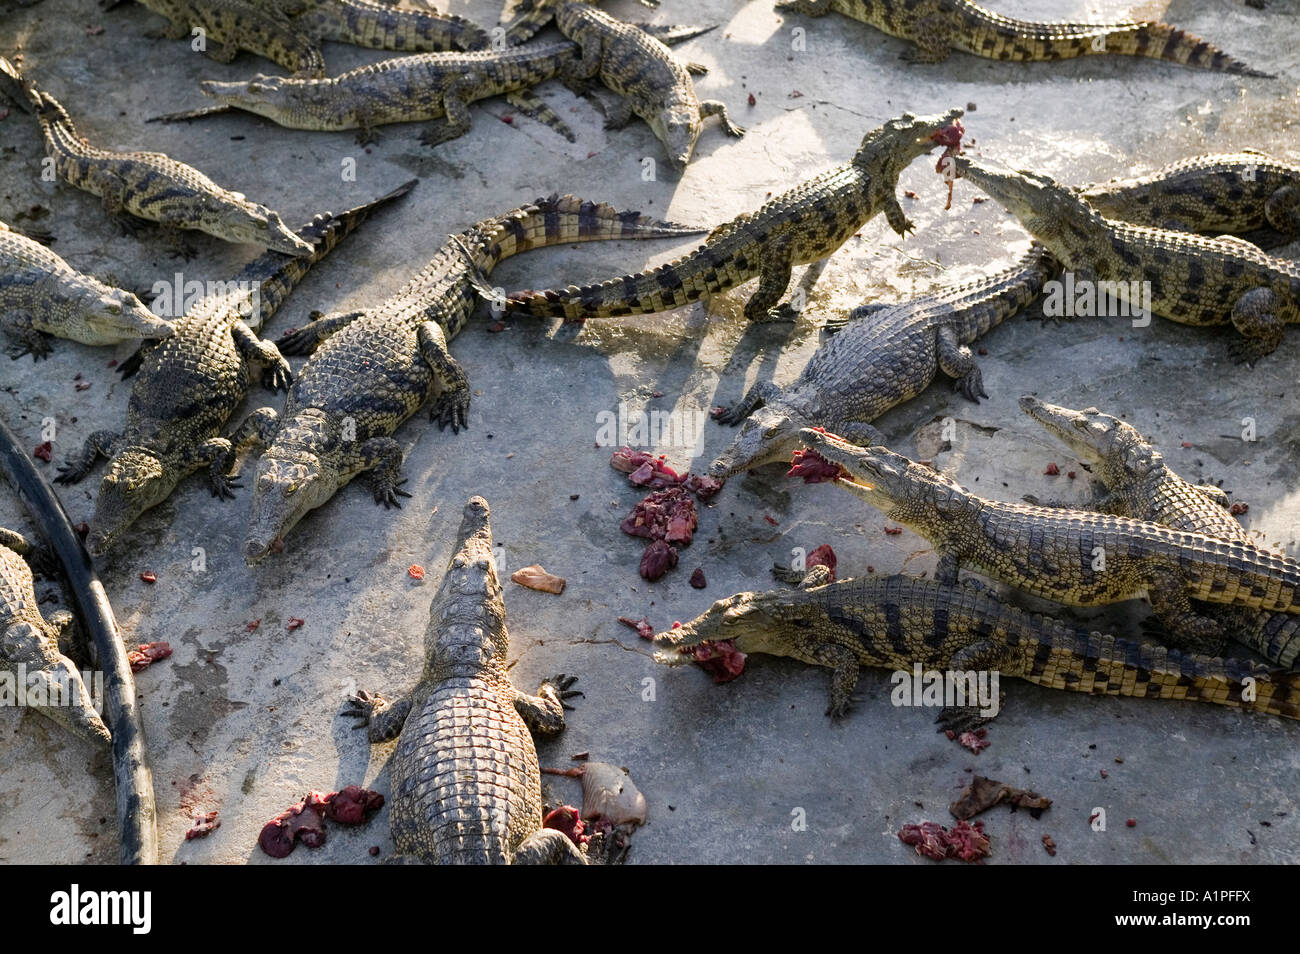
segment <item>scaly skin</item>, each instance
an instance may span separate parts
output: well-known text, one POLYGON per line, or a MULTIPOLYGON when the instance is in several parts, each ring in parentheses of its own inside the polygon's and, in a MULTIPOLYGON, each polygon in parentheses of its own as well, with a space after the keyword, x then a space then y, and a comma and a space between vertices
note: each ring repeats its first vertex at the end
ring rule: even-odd
POLYGON ((410 52, 429 52, 453 50, 486 50, 492 45, 488 32, 476 23, 462 16, 438 13, 430 8, 419 10, 400 9, 392 5, 364 0, 305 0, 306 10, 293 19, 293 27, 306 30, 319 39, 345 43, 373 49, 410 52))
MULTIPOLYGON (((1225 539, 1253 543, 1229 509, 1226 495, 1216 486, 1190 484, 1169 469, 1161 453, 1132 426, 1093 407, 1080 411, 1046 403, 1027 395, 1020 399, 1020 408, 1062 442, 1092 471, 1107 492, 1091 504, 1095 510, 1225 539)), ((1293 669, 1300 654, 1300 617, 1284 613, 1253 612, 1202 606, 1198 609, 1221 621, 1234 638, 1274 662, 1293 669)))
POLYGON ((978 497, 940 473, 881 447, 863 448, 816 429, 800 432, 804 444, 841 469, 834 483, 872 504, 892 521, 903 524, 930 541, 941 558, 935 579, 956 584, 959 567, 968 564, 996 579, 1034 595, 1068 605, 1099 605, 1147 596, 1173 644, 1192 651, 1219 652, 1224 634, 1222 624, 1195 611, 1193 600, 1300 614, 1300 563, 1244 542, 1180 531, 1124 517, 1007 503, 978 497))
POLYGON ((170 39, 190 39, 195 28, 206 32, 206 54, 218 62, 229 64, 242 49, 270 60, 301 76, 321 76, 325 75, 325 64, 318 43, 287 17, 270 6, 244 0, 138 0, 143 6, 167 19, 169 26, 163 35, 170 39))
POLYGON ((717 418, 722 424, 743 426, 731 444, 709 467, 710 476, 721 478, 772 462, 786 461, 800 444, 799 433, 803 427, 820 426, 865 445, 883 442, 883 437, 870 423, 893 407, 921 394, 941 369, 968 400, 978 401, 984 394, 981 371, 967 345, 1031 302, 1060 266, 1036 243, 1017 265, 997 275, 893 305, 871 305, 855 310, 846 326, 818 349, 793 384, 783 388, 766 381, 753 386, 742 401, 717 418))
MULTIPOLYGON (((560 7, 567 5, 571 0, 522 0, 522 2, 511 4, 502 13, 498 26, 503 32, 506 44, 511 46, 522 44, 533 37, 552 21, 560 7), (513 16, 509 21, 505 19, 507 12, 513 16)), ((659 0, 639 0, 644 6, 655 8, 659 7, 659 0)), ((653 29, 652 25, 642 22, 634 22, 632 25, 645 29, 653 29)), ((594 4, 598 0, 586 0, 594 4)))
POLYGON ((665 146, 671 163, 679 171, 684 170, 692 155, 706 117, 716 115, 728 136, 741 137, 745 131, 730 120, 724 103, 714 100, 699 101, 695 91, 690 72, 705 73, 705 67, 680 62, 665 45, 632 24, 624 23, 584 3, 576 2, 561 6, 556 14, 556 25, 562 33, 581 47, 581 60, 577 68, 578 79, 597 79, 620 97, 617 111, 607 120, 606 128, 621 128, 634 114, 642 118, 665 146))
POLYGON ((941 63, 955 50, 987 58, 1012 62, 1051 61, 1091 55, 1122 55, 1160 59, 1197 68, 1271 79, 1274 75, 1259 71, 1240 63, 1199 38, 1170 25, 1149 21, 1121 20, 1103 23, 1021 20, 1003 16, 968 0, 796 0, 775 5, 777 10, 819 17, 834 11, 915 44, 908 58, 918 63, 941 63))
POLYGON ((0 57, 0 85, 20 108, 34 111, 43 129, 47 155, 53 159, 56 173, 71 185, 100 197, 110 215, 128 214, 178 230, 194 229, 231 242, 248 243, 292 255, 312 255, 312 246, 286 227, 277 213, 246 199, 242 194, 225 190, 195 168, 158 153, 139 152, 119 153, 96 148, 81 138, 63 107, 50 95, 23 79, 15 67, 0 57))
POLYGON ((0 223, 0 328, 14 343, 6 352, 14 359, 30 352, 37 361, 52 351, 45 336, 52 335, 90 345, 109 345, 124 341, 166 337, 172 333, 171 323, 154 315, 133 293, 106 285, 89 275, 77 271, 50 249, 0 223))
POLYGON ((374 127, 390 123, 435 120, 422 133, 421 140, 431 146, 463 136, 471 127, 470 103, 502 94, 520 111, 550 126, 572 143, 575 133, 531 89, 543 81, 570 74, 577 64, 577 47, 567 40, 520 49, 462 53, 423 53, 370 64, 329 79, 298 79, 259 75, 246 82, 203 81, 202 93, 225 105, 255 113, 288 128, 328 131, 359 129, 358 141, 374 141, 374 127))
POLYGON ((1253 362, 1277 349, 1287 323, 1300 321, 1300 264, 1269 255, 1247 241, 1232 237, 1209 238, 1189 233, 1147 227, 1106 219, 1075 193, 1038 172, 1003 170, 962 156, 955 160, 958 172, 1009 209, 1066 268, 1092 281, 1116 282, 1121 296, 1132 303, 1130 282, 1148 283, 1152 313, 1194 327, 1232 324, 1242 336, 1232 350, 1241 361, 1253 362))
POLYGON ((93 707, 91 696, 74 664, 59 652, 59 636, 74 623, 71 614, 64 611, 52 615, 49 622, 41 615, 34 588, 32 571, 24 557, 37 562, 44 556, 40 550, 15 532, 0 528, 0 670, 11 677, 11 690, 24 694, 24 699, 33 709, 77 735, 107 748, 111 734, 93 707), (18 681, 20 664, 24 667, 25 682, 18 681))
MULTIPOLYGON (((1287 670, 1271 670, 1244 660, 1185 654, 1154 643, 1132 641, 1068 625, 1053 618, 1010 607, 969 585, 951 585, 905 576, 851 579, 796 591, 746 592, 718 601, 700 617, 655 637, 656 660, 675 666, 691 658, 678 650, 709 641, 731 639, 739 651, 788 657, 832 670, 828 715, 839 717, 849 712, 862 665, 911 672, 918 662, 924 670, 960 673, 992 671, 1054 689, 1092 694, 1206 702, 1298 719, 1300 715, 1300 676, 1287 670), (1253 680, 1254 700, 1242 698, 1248 679, 1253 680)), ((968 708, 945 711, 943 721, 955 727, 977 721, 968 708)))
POLYGON ((483 277, 505 258, 531 249, 583 241, 673 237, 700 232, 570 196, 553 196, 477 224, 449 240, 420 272, 392 298, 365 310, 322 317, 278 340, 285 354, 315 353, 300 371, 281 416, 264 407, 247 417, 231 438, 237 447, 267 447, 258 463, 244 557, 252 565, 283 544, 283 537, 310 511, 321 506, 354 477, 366 471, 375 502, 387 507, 399 504, 403 451, 391 435, 437 393, 429 417, 457 431, 466 424, 471 390, 466 373, 448 351, 448 343, 466 323, 484 287, 483 277))
POLYGON ((1106 217, 1159 228, 1216 235, 1227 233, 1246 238, 1264 248, 1284 244, 1300 236, 1300 166, 1250 149, 1238 153, 1199 156, 1174 163, 1145 176, 1112 180, 1086 188, 1080 195, 1098 212, 1106 217))
POLYGON ((752 320, 791 317, 791 306, 777 307, 789 285, 792 267, 825 260, 877 213, 883 212, 894 231, 903 237, 913 226, 904 214, 895 194, 899 174, 915 159, 937 146, 935 137, 964 113, 955 108, 942 115, 919 117, 907 114, 867 134, 853 159, 807 181, 760 207, 714 229, 700 249, 657 268, 587 286, 517 293, 508 299, 509 308, 539 316, 563 317, 567 321, 668 311, 725 291, 758 276, 760 285, 745 305, 745 315, 752 320))
POLYGON ((359 718, 373 744, 398 739, 391 758, 390 828, 401 862, 439 864, 586 864, 586 857, 564 834, 544 827, 539 765, 532 736, 553 737, 565 728, 563 698, 577 693, 565 690, 574 680, 562 676, 543 682, 536 696, 525 695, 512 685, 507 668, 508 634, 503 593, 494 562, 488 504, 480 497, 472 497, 465 508, 457 547, 431 604, 425 636, 425 662, 418 684, 405 696, 391 703, 378 694, 360 692, 345 711, 359 718))
POLYGON ((274 390, 288 389, 291 369, 273 344, 259 340, 255 333, 314 264, 326 256, 378 206, 407 193, 414 181, 377 200, 337 215, 319 214, 299 234, 315 243, 313 257, 301 260, 270 251, 248 264, 226 289, 202 299, 175 323, 175 333, 142 355, 127 407, 126 425, 121 432, 99 431, 90 434, 80 454, 61 467, 57 482, 74 483, 86 477, 100 455, 110 458, 100 485, 86 547, 94 556, 106 553, 141 514, 164 501, 183 478, 205 467, 214 497, 232 497, 234 484, 228 476, 234 462, 232 443, 220 434, 229 417, 246 396, 256 367, 261 367, 263 385, 274 390))

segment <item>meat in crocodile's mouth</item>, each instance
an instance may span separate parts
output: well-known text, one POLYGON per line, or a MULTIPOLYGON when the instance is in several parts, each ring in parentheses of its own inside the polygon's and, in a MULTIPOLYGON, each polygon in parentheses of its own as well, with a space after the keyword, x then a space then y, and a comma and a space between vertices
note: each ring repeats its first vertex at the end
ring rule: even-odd
POLYGON ((802 448, 794 452, 791 461, 791 467, 786 476, 793 478, 802 478, 805 483, 817 483, 844 480, 854 484, 852 476, 846 468, 827 459, 815 450, 808 448, 802 448))

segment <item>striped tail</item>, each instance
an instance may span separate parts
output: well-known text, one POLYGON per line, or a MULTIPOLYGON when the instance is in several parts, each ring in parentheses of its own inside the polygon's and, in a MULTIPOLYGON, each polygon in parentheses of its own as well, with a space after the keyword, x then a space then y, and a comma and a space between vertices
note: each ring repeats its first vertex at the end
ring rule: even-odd
POLYGON ((521 44, 532 38, 552 20, 558 8, 564 4, 565 0, 523 0, 502 13, 503 17, 508 13, 514 16, 507 26, 502 19, 505 31, 505 43, 510 46, 521 44))
POLYGON ((407 194, 419 180, 412 179, 385 195, 359 206, 337 214, 319 213, 296 233, 315 247, 311 256, 297 257, 269 250, 247 264, 231 283, 236 287, 257 287, 258 307, 248 324, 255 329, 267 320, 314 265, 323 259, 366 219, 373 210, 407 194))
MULTIPOLYGON (((497 217, 479 223, 457 236, 463 247, 469 250, 477 269, 486 275, 501 261, 519 253, 550 246, 581 242, 670 238, 704 234, 707 230, 660 220, 638 212, 618 210, 607 204, 588 201, 573 195, 552 195, 497 217)), ((480 293, 494 297, 496 291, 480 287, 480 293)))
POLYGON ((368 0, 349 0, 339 5, 321 5, 300 16, 297 22, 308 22, 322 38, 368 48, 410 53, 461 50, 488 50, 492 44, 488 32, 472 21, 459 15, 439 13, 433 9, 419 10, 400 9, 395 5, 372 2, 368 0))
POLYGON ((970 53, 995 59, 1015 61, 1057 60, 1092 55, 1126 55, 1166 60, 1191 67, 1254 77, 1275 78, 1275 74, 1258 71, 1236 60, 1212 45, 1181 29, 1160 22, 1128 20, 1097 24, 1062 22, 1025 21, 1003 17, 970 3, 973 30, 954 39, 954 45, 970 53))
POLYGON ((1251 614, 1245 626, 1233 632, 1234 637, 1272 661, 1289 669, 1295 668, 1300 654, 1300 616, 1287 613, 1257 612, 1251 614))
POLYGON ((1300 672, 1270 668, 1244 660, 1187 654, 1156 643, 1131 641, 1104 634, 1079 630, 1045 619, 1041 637, 1020 642, 1018 648, 1022 650, 1023 672, 1006 668, 1006 673, 1049 688, 1103 695, 1196 701, 1262 712, 1300 720, 1300 672))

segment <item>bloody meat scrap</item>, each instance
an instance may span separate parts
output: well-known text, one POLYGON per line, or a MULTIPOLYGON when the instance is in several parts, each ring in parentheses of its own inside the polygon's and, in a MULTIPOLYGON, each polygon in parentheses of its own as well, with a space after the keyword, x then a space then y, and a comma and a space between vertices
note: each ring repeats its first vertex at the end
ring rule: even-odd
POLYGON ((983 833, 983 822, 970 823, 962 819, 951 830, 935 822, 924 822, 920 824, 906 824, 897 835, 903 843, 914 846, 917 853, 933 860, 940 861, 951 858, 967 862, 975 862, 992 854, 989 838, 983 833))

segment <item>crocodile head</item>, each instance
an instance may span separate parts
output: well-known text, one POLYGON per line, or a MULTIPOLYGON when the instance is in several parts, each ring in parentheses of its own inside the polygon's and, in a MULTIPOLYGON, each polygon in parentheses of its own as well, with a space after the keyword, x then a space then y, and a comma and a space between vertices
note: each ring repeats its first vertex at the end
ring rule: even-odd
POLYGON ((684 171, 691 158, 702 128, 698 105, 675 97, 660 112, 652 126, 661 126, 654 130, 664 144, 671 164, 679 173, 684 171))
POLYGON ((1037 238, 1050 244, 1053 238, 1066 235, 1073 224, 1102 221, 1100 216, 1072 190, 1059 184, 1049 176, 1026 170, 1011 170, 994 164, 980 162, 960 155, 954 159, 959 178, 966 178, 1014 214, 1026 229, 1037 238))
POLYGON ((248 202, 242 195, 235 193, 241 201, 240 205, 207 210, 206 217, 221 235, 231 241, 251 244, 297 257, 305 257, 314 254, 315 246, 301 237, 285 225, 278 213, 260 204, 248 202))
POLYGON ((109 345, 125 341, 170 337, 175 328, 171 322, 154 314, 130 291, 104 286, 88 290, 81 302, 81 309, 75 321, 59 329, 60 335, 85 344, 94 346, 109 345))
POLYGON ((176 469, 166 465, 160 457, 150 449, 136 446, 127 448, 110 460, 101 480, 86 546, 92 556, 100 556, 107 552, 125 530, 147 510, 163 502, 171 493, 177 482, 176 469))
POLYGON ((1070 449, 1080 460, 1096 470, 1103 482, 1112 487, 1127 478, 1144 476, 1163 467, 1163 457, 1137 430, 1127 423, 1092 407, 1079 411, 1043 402, 1026 394, 1019 399, 1020 408, 1070 449))
POLYGON ((928 153, 937 146, 946 144, 945 135, 955 129, 960 144, 960 127, 956 121, 965 114, 963 109, 953 108, 942 114, 922 116, 906 113, 867 133, 864 137, 854 158, 855 163, 877 166, 882 164, 894 179, 908 165, 917 158, 928 153))
POLYGON ((424 639, 425 659, 431 663, 457 671, 475 670, 494 665, 505 668, 509 648, 502 588, 494 559, 489 506, 482 497, 474 496, 467 501, 458 533, 458 543, 432 602, 424 639), (447 625, 450 619, 460 620, 461 625, 447 625))
POLYGON ((14 663, 26 660, 40 661, 25 667, 26 684, 19 687, 36 710, 74 734, 103 746, 111 743, 110 733, 94 706, 94 701, 81 675, 66 657, 58 656, 51 660, 46 649, 51 638, 33 623, 24 621, 12 625, 0 634, 0 657, 14 663))
POLYGON ((766 593, 743 592, 718 600, 705 612, 694 619, 654 637, 655 659, 660 663, 676 666, 691 662, 694 656, 680 651, 706 643, 731 639, 736 650, 745 653, 767 653, 775 655, 788 655, 788 649, 783 651, 779 634, 788 614, 781 607, 792 607, 789 593, 778 591, 766 593))
POLYGON ((306 409, 283 421, 275 439, 258 461, 254 482, 251 509, 243 551, 245 562, 251 567, 271 553, 283 549, 283 538, 310 512, 326 503, 339 487, 337 471, 329 461, 329 451, 337 446, 337 430, 319 410, 306 409))
POLYGON ((743 421, 734 440, 709 466, 709 476, 722 479, 743 471, 777 461, 788 460, 791 453, 800 446, 799 431, 809 423, 794 415, 788 409, 769 405, 759 408, 743 421))
POLYGON ((350 118, 350 111, 339 106, 348 100, 348 90, 329 80, 314 80, 259 74, 246 81, 201 81, 200 86, 204 94, 222 104, 266 117, 286 128, 305 129, 344 129, 356 126, 340 124, 350 118))
POLYGON ((788 476, 802 476, 811 482, 829 480, 871 504, 893 520, 915 528, 926 526, 949 499, 966 498, 966 491, 953 481, 936 471, 880 446, 862 447, 817 428, 804 428, 799 438, 812 454, 805 452, 790 472, 788 476))

